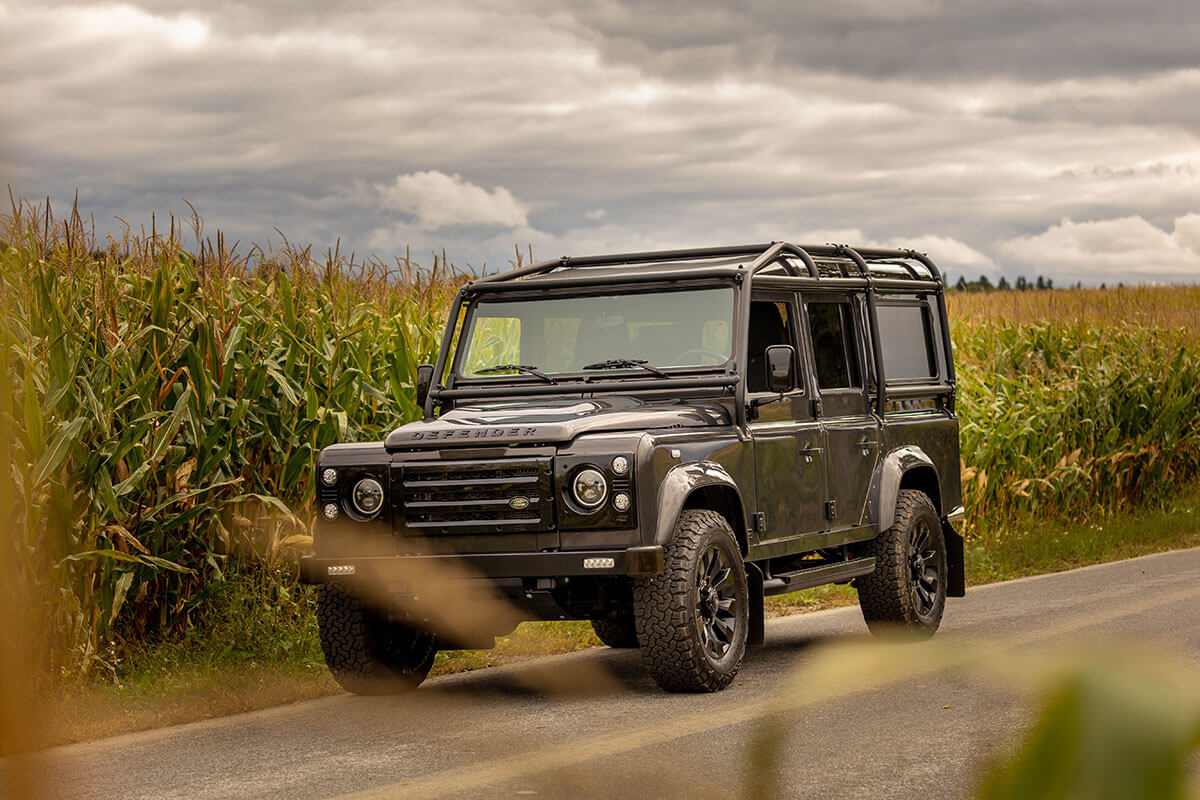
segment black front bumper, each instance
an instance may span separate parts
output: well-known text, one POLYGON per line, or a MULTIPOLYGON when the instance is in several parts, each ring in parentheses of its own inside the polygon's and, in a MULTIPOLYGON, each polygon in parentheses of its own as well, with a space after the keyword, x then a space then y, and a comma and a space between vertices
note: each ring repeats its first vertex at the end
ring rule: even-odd
POLYGON ((461 573, 484 578, 528 578, 590 575, 653 576, 664 570, 663 550, 660 545, 613 550, 411 556, 335 557, 303 556, 300 560, 300 579, 303 584, 318 584, 345 579, 388 583, 411 582, 416 575, 427 573, 432 577, 449 573, 461 573))

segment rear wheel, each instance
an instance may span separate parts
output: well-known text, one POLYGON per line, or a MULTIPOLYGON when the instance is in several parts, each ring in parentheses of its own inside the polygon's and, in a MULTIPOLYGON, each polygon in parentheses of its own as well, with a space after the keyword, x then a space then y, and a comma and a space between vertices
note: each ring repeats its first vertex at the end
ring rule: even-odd
POLYGON ((744 655, 749 627, 749 593, 746 572, 734 534, 721 514, 707 510, 687 510, 681 514, 671 543, 665 548, 665 572, 635 582, 634 593, 635 618, 645 666, 660 687, 669 691, 710 692, 725 688, 734 679, 744 655))
POLYGON ((428 674, 437 651, 437 642, 434 636, 406 623, 390 620, 382 613, 345 588, 334 584, 322 584, 318 596, 318 618, 321 643, 327 665, 338 684, 352 693, 369 695, 392 694, 408 691, 419 685, 428 674))
POLYGON ((606 645, 612 648, 621 649, 636 648, 640 645, 637 636, 636 623, 632 613, 612 619, 592 620, 592 627, 598 638, 606 645))
POLYGON ((894 524, 871 543, 876 561, 874 573, 856 578, 860 606, 865 620, 873 634, 894 630, 904 630, 931 637, 939 625, 944 611, 948 576, 946 547, 938 514, 928 496, 917 490, 903 490, 898 494, 894 524))

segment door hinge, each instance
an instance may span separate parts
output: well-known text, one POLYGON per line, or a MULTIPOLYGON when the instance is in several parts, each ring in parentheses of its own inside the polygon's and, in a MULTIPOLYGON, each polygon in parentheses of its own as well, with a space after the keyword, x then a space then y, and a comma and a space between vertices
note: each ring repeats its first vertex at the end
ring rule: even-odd
POLYGON ((758 512, 753 515, 752 522, 753 532, 764 532, 766 529, 766 517, 765 512, 758 512))
POLYGON ((829 500, 825 502, 825 515, 827 519, 832 520, 836 518, 837 514, 837 504, 836 500, 829 500))

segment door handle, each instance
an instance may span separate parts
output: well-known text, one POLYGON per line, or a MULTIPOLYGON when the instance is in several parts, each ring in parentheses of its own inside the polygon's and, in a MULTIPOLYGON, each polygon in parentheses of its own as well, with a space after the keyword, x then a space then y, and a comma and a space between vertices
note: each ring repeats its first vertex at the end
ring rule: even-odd
POLYGON ((824 449, 821 447, 803 447, 798 449, 798 454, 804 456, 806 463, 811 463, 814 457, 823 453, 824 449))
POLYGON ((879 446, 879 441, 866 440, 862 440, 857 445, 864 455, 868 454, 870 450, 876 450, 879 446))

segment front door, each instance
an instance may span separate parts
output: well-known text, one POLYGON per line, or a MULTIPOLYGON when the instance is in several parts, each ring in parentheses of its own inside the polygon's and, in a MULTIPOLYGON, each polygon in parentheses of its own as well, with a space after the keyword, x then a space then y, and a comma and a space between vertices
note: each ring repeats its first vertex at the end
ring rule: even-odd
POLYGON ((764 555, 787 552, 789 540, 826 529, 823 508, 826 497, 826 470, 824 462, 824 433, 820 424, 812 415, 808 388, 799 361, 794 367, 799 384, 795 390, 782 396, 770 391, 765 351, 772 344, 786 344, 797 348, 796 308, 793 296, 785 293, 756 293, 752 299, 748 335, 747 374, 747 401, 753 409, 749 429, 754 442, 756 473, 756 509, 762 516, 763 527, 759 532, 759 544, 765 547, 764 555))

